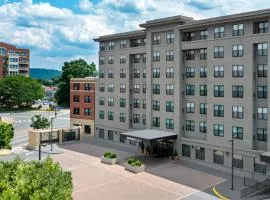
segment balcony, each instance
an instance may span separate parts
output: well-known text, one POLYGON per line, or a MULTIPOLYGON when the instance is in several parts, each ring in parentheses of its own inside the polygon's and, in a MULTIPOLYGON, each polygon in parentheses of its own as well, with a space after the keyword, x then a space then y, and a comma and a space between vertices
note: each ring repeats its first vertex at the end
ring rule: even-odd
POLYGON ((29 60, 24 59, 20 59, 19 62, 19 64, 29 64, 29 60))

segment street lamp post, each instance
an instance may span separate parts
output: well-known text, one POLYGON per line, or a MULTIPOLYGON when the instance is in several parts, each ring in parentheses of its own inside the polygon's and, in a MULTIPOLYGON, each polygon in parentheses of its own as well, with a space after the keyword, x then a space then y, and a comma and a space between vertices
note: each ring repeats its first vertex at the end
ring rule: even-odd
POLYGON ((234 190, 234 168, 233 163, 234 149, 234 140, 232 139, 228 141, 231 142, 232 147, 231 145, 232 151, 232 158, 231 163, 232 161, 231 166, 231 177, 232 175, 231 179, 232 177, 231 184, 231 189, 234 190))
POLYGON ((41 146, 46 146, 39 143, 39 160, 41 160, 41 146))
POLYGON ((52 139, 53 129, 53 121, 54 117, 52 117, 51 120, 51 127, 50 138, 51 152, 53 149, 52 139))

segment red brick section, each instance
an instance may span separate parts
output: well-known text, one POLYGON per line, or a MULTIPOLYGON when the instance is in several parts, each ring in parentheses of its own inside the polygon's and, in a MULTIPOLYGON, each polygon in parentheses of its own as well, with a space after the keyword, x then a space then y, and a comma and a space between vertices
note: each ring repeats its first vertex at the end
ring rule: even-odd
POLYGON ((83 78, 79 79, 71 79, 70 84, 70 118, 78 119, 95 120, 95 89, 96 87, 95 80, 91 78, 83 78), (91 115, 89 116, 85 115, 84 112, 85 108, 90 108, 91 110, 91 115), (80 109, 80 113, 79 115, 73 114, 73 112, 74 108, 78 108, 80 109), (88 96, 91 98, 91 103, 85 103, 85 97, 88 96), (91 90, 85 90, 85 84, 91 84, 91 90), (73 102, 74 95, 75 96, 79 96, 79 102, 73 102), (74 87, 74 84, 78 84, 80 86, 79 90, 75 90, 77 89, 74 87))
MULTIPOLYGON (((7 43, 1 42, 0 43, 0 49, 1 47, 6 49, 6 51, 8 51, 12 50, 18 53, 26 54, 19 57, 19 73, 22 75, 29 76, 30 60, 30 50, 28 49, 24 49, 18 48, 15 46, 7 43)), ((8 61, 8 55, 5 56, 1 55, 0 56, 0 79, 6 76, 6 73, 5 68, 7 67, 8 61), (4 61, 5 59, 7 61, 4 61), (4 60, 3 59, 4 57, 4 60)))

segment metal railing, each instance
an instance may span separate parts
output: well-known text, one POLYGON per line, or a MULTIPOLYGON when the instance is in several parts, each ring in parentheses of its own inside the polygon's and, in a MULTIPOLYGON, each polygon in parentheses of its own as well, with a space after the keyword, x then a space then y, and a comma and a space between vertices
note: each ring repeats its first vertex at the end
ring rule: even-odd
POLYGON ((270 187, 270 179, 267 179, 261 182, 258 182, 249 186, 245 188, 240 191, 241 197, 241 198, 245 198, 255 193, 256 192, 260 191, 264 189, 266 189, 270 187))

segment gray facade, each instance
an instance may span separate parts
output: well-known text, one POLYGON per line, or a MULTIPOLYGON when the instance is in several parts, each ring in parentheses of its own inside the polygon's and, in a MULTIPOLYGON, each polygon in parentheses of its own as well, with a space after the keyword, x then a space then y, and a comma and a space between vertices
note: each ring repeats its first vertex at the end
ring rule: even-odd
POLYGON ((235 147, 234 164, 239 173, 246 176, 264 177, 269 171, 269 166, 259 161, 259 155, 263 152, 270 150, 270 139, 267 133, 269 121, 268 112, 268 87, 270 77, 268 67, 270 32, 268 28, 270 17, 270 9, 203 20, 196 20, 182 16, 173 17, 149 21, 140 25, 143 30, 100 37, 94 40, 100 42, 100 48, 99 56, 101 61, 99 67, 102 77, 97 81, 96 106, 96 135, 102 137, 116 141, 120 141, 120 133, 130 130, 145 129, 155 129, 178 133, 178 140, 175 147, 184 160, 185 159, 229 171, 232 163, 231 146, 230 141, 233 137, 235 147), (126 93, 120 93, 120 84, 126 84, 126 93), (120 107, 120 98, 126 98, 126 107, 120 107), (114 92, 108 92, 108 84, 114 84, 114 92), (114 106, 108 106, 108 98, 114 98, 114 106), (121 68, 127 73, 124 79, 120 77, 121 68), (113 112, 114 120, 108 120, 108 112, 113 112), (99 98, 105 98, 105 105, 99 105, 99 98), (104 92, 99 90, 99 84, 106 86, 104 92), (124 54, 126 58, 125 63, 119 63, 124 54), (100 118, 100 111, 104 111, 104 119, 100 118), (137 46, 133 43, 136 39, 141 41, 137 46), (126 116, 126 120, 120 120, 120 116, 126 116), (113 65, 108 59, 114 57, 113 65), (109 71, 115 74, 109 78, 109 71))

